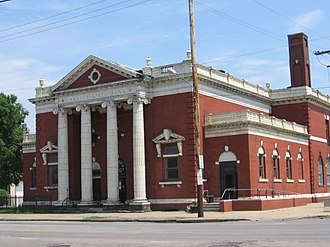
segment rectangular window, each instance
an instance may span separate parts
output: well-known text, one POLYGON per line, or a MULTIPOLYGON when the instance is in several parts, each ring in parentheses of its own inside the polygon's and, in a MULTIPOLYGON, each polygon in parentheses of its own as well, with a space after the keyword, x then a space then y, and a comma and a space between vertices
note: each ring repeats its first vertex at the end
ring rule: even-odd
POLYGON ((49 186, 57 186, 58 184, 58 166, 57 164, 55 165, 50 165, 48 166, 49 178, 49 186))
POLYGON ((330 186, 330 158, 328 158, 327 161, 327 185, 330 186))
POLYGON ((178 163, 178 158, 179 154, 178 149, 176 145, 174 146, 168 146, 164 148, 164 153, 163 157, 165 158, 165 180, 168 181, 175 181, 179 180, 178 163))
POLYGON ((318 161, 318 175, 319 185, 322 186, 324 185, 324 179, 323 164, 323 160, 321 156, 319 156, 318 161))
POLYGON ((58 157, 57 153, 51 153, 53 154, 48 154, 47 157, 48 163, 58 163, 58 157))
POLYGON ((329 125, 329 120, 325 120, 325 126, 326 136, 327 144, 330 145, 330 140, 329 125))
POLYGON ((166 180, 170 181, 177 180, 178 180, 178 161, 177 157, 168 157, 170 158, 166 158, 166 180))
POLYGON ((265 179, 266 178, 265 165, 265 158, 264 154, 260 154, 258 155, 259 157, 259 178, 265 179))
POLYGON ((299 177, 300 179, 304 179, 304 163, 302 159, 298 159, 298 165, 299 173, 299 177))
POLYGON ((31 188, 36 188, 36 168, 35 164, 30 168, 31 174, 31 188))
POLYGON ((273 163, 274 175, 274 179, 280 179, 280 175, 279 164, 279 160, 278 156, 274 156, 273 159, 273 163))
POLYGON ((286 157, 286 171, 287 179, 292 179, 292 164, 291 159, 290 157, 286 157))

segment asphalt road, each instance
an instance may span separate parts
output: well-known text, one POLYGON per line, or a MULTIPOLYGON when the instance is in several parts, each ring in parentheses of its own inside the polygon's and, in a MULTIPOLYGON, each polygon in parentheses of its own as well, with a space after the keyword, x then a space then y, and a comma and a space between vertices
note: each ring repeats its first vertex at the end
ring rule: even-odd
POLYGON ((202 223, 149 223, 127 222, 36 222, 30 221, 8 222, 4 221, 0 222, 0 246, 8 247, 13 246, 47 246, 51 247, 76 246, 119 246, 123 247, 128 246, 200 246, 219 247, 266 246, 316 246, 320 247, 325 246, 330 246, 330 218, 323 219, 312 219, 281 221, 266 221, 202 223))

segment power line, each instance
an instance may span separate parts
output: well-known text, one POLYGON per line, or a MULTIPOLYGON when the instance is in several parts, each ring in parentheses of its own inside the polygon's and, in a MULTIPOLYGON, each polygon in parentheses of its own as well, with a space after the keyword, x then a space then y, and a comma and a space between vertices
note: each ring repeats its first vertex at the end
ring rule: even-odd
POLYGON ((289 18, 275 10, 269 7, 264 4, 263 4, 256 0, 249 0, 268 10, 271 12, 272 12, 281 17, 292 23, 301 27, 309 31, 310 32, 315 34, 321 37, 323 37, 323 35, 321 35, 312 30, 305 26, 289 18))
POLYGON ((198 5, 203 8, 209 11, 226 19, 236 23, 249 29, 263 34, 268 36, 274 39, 281 40, 279 41, 284 41, 281 35, 275 33, 268 30, 251 24, 241 20, 235 17, 229 15, 223 12, 208 6, 200 2, 196 1, 196 5, 198 5))
POLYGON ((329 68, 330 70, 330 65, 328 64, 324 64, 326 63, 321 62, 318 56, 322 55, 323 56, 325 54, 329 54, 330 56, 330 50, 325 50, 327 51, 315 51, 314 54, 314 56, 315 54, 318 61, 321 65, 326 67, 327 71, 328 80, 330 83, 330 73, 329 68))
POLYGON ((53 15, 36 20, 29 22, 21 24, 11 27, 5 29, 1 29, 0 32, 4 32, 10 30, 25 26, 36 23, 49 19, 63 15, 79 10, 94 5, 98 4, 102 2, 109 1, 107 0, 102 0, 100 1, 99 1, 86 5, 73 9, 66 11, 53 15))
MULTIPOLYGON (((153 0, 146 0, 140 2, 122 7, 106 12, 96 15, 88 17, 74 21, 60 25, 41 30, 26 34, 2 40, 0 40, 0 44, 1 43, 21 38, 29 36, 48 31, 60 28, 66 26, 75 24, 84 21, 92 19, 109 14, 115 12, 119 11, 143 4, 153 0)), ((131 1, 133 0, 128 0, 115 4, 114 4, 104 8, 96 10, 83 14, 63 20, 44 25, 41 27, 37 27, 26 31, 16 32, 18 33, 2 36, 0 38, 3 38, 10 37, 17 34, 22 33, 29 31, 52 25, 72 19, 86 15, 90 14, 97 11, 103 10, 106 8, 113 7, 113 6, 122 4, 122 3, 131 1)))
POLYGON ((262 53, 274 50, 285 48, 288 46, 286 45, 281 46, 272 48, 266 49, 255 51, 250 52, 242 54, 234 55, 235 56, 230 56, 219 59, 215 59, 201 63, 204 64, 209 64, 215 62, 224 61, 241 57, 246 56, 252 55, 260 53, 262 53))
POLYGON ((102 10, 116 6, 126 2, 133 1, 131 0, 127 0, 122 2, 114 4, 104 7, 91 11, 87 13, 81 14, 71 17, 57 21, 50 23, 37 27, 21 31, 6 35, 2 36, 0 36, 0 39, 5 38, 11 37, 16 35, 19 34, 24 33, 38 29, 40 29, 48 26, 52 26, 52 25, 64 22, 66 22, 66 21, 78 18, 82 16, 88 15, 92 13, 102 11, 102 10))

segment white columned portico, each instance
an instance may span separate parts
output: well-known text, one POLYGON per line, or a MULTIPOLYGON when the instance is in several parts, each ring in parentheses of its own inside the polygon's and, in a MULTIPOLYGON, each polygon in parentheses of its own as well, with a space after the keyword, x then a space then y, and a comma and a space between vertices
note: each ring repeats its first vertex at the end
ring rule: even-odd
POLYGON ((77 111, 81 111, 81 200, 80 205, 92 204, 93 199, 93 195, 92 166, 92 149, 91 126, 91 111, 90 106, 86 105, 81 106, 77 106, 76 109, 77 111))
POLYGON ((69 197, 69 172, 68 149, 68 127, 67 114, 68 110, 60 107, 53 110, 53 114, 58 114, 58 202, 60 203, 69 197))
POLYGON ((144 97, 144 95, 139 94, 127 100, 128 105, 133 103, 133 169, 134 179, 133 177, 134 185, 134 197, 133 201, 131 205, 144 205, 151 204, 147 201, 146 192, 145 164, 145 149, 144 126, 144 117, 143 104, 148 104, 149 100, 144 97))
POLYGON ((118 170, 118 142, 117 119, 117 105, 113 102, 102 102, 102 108, 107 108, 107 124, 106 122, 107 130, 107 201, 103 204, 119 204, 119 190, 118 183, 119 185, 118 170))

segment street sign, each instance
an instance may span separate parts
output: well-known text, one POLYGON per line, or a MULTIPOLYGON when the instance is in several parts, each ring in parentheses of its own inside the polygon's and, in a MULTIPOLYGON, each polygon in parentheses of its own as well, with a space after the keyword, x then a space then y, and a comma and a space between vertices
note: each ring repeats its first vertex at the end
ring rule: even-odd
POLYGON ((202 169, 198 169, 197 176, 197 185, 203 185, 203 176, 202 169))
POLYGON ((203 155, 199 155, 199 167, 197 168, 201 169, 204 169, 203 155))

